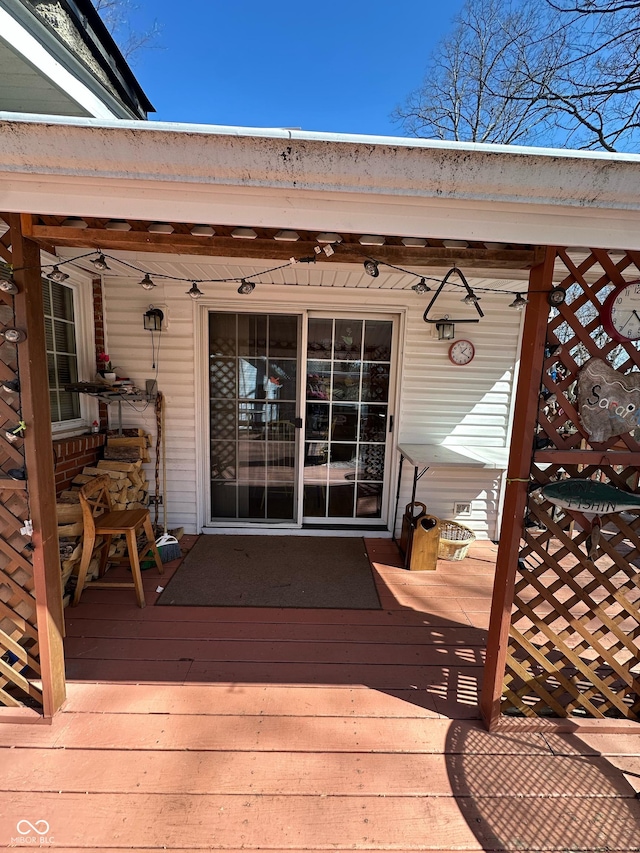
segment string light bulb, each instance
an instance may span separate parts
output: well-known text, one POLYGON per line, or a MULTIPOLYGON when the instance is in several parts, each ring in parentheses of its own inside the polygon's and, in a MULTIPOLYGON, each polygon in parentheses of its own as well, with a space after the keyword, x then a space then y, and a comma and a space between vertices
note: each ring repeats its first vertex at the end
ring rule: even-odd
POLYGON ((529 300, 522 295, 523 294, 515 294, 514 300, 510 303, 508 307, 513 308, 520 310, 524 308, 528 304, 529 300))
POLYGON ((10 279, 0 279, 0 291, 13 295, 18 294, 19 290, 14 281, 10 279))
POLYGON ((61 283, 65 281, 69 278, 69 275, 59 269, 58 265, 54 265, 52 271, 48 273, 46 277, 54 282, 61 283))
POLYGON ((97 271, 105 271, 110 270, 110 268, 103 253, 99 253, 97 258, 93 259, 92 263, 94 267, 97 271))
POLYGON ((480 301, 481 297, 478 296, 472 291, 466 295, 461 301, 466 304, 475 304, 480 301))
POLYGON ((145 273, 144 277, 139 283, 143 289, 147 290, 151 290, 157 286, 152 280, 149 273, 145 273))
POLYGON ((204 294, 198 287, 196 282, 194 280, 190 289, 185 293, 195 300, 196 300, 202 297, 204 294))
POLYGON ((379 276, 379 266, 378 262, 370 259, 368 259, 363 264, 365 271, 367 274, 374 278, 379 276))
POLYGON ((423 294, 429 292, 431 289, 426 283, 424 276, 419 282, 413 285, 411 289, 418 294, 423 294))
POLYGON ((14 328, 6 328, 2 333, 6 341, 12 343, 20 343, 26 340, 27 336, 25 332, 22 330, 14 328))
POLYGON ((239 294, 246 295, 251 294, 255 288, 255 283, 247 281, 244 279, 242 279, 237 291, 239 294))

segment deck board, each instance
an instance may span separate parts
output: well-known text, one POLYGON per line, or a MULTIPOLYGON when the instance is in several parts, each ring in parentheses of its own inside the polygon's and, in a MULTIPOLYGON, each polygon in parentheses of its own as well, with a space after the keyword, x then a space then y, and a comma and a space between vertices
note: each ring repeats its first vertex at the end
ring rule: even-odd
POLYGON ((640 803, 620 798, 608 798, 599 809, 589 797, 581 800, 576 814, 569 817, 565 798, 477 798, 468 802, 445 797, 290 796, 209 794, 196 796, 181 794, 99 794, 19 792, 6 795, 6 804, 10 814, 50 814, 57 844, 92 846, 100 850, 105 841, 129 847, 182 845, 188 836, 191 849, 208 848, 213 843, 219 848, 240 844, 249 849, 373 849, 377 850, 430 849, 429 839, 446 838, 450 847, 460 850, 488 850, 523 849, 544 851, 564 849, 593 850, 592 841, 598 837, 611 850, 632 849, 640 835, 640 803), (468 823, 471 816, 475 824, 473 832, 468 823))
POLYGON ((68 701, 50 725, 0 724, 0 845, 16 845, 16 824, 21 818, 49 822, 52 848, 63 851, 157 851, 307 851, 343 850, 450 853, 465 851, 564 851, 568 849, 626 851, 637 849, 640 836, 640 804, 635 798, 640 770, 640 735, 555 734, 509 729, 489 735, 477 718, 496 545, 477 542, 464 562, 439 562, 437 572, 406 572, 391 541, 368 539, 367 543, 384 609, 373 611, 255 608, 154 607, 157 585, 165 585, 178 563, 170 563, 162 580, 153 569, 143 574, 148 607, 137 608, 132 591, 87 589, 79 607, 67 610, 68 701))

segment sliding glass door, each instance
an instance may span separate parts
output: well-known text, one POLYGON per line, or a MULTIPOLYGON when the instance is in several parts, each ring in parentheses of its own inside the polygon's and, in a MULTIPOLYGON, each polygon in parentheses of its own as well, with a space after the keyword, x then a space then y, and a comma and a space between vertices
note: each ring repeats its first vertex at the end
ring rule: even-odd
POLYGON ((210 522, 214 524, 270 524, 348 527, 386 524, 391 415, 393 320, 363 316, 308 316, 304 330, 302 315, 209 312, 208 322, 210 461, 210 522))

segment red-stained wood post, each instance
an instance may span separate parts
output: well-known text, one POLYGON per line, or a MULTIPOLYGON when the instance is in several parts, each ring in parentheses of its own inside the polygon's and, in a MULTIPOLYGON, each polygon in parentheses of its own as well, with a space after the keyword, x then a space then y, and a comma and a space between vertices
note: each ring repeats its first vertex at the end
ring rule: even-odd
POLYGON ((26 341, 17 344, 22 416, 26 424, 24 447, 30 517, 33 523, 33 550, 32 559, 40 662, 43 693, 43 709, 45 717, 52 717, 66 698, 63 645, 64 623, 56 511, 56 502, 47 360, 39 247, 24 234, 29 231, 30 217, 13 213, 10 217, 12 255, 14 278, 20 290, 15 297, 15 325, 26 333, 26 341))
POLYGON ((502 693, 518 558, 528 491, 533 445, 538 413, 540 389, 549 312, 547 294, 553 285, 553 273, 556 250, 548 246, 544 262, 530 271, 528 303, 525 317, 512 437, 506 481, 505 496, 487 646, 487 656, 479 708, 488 730, 495 728, 500 716, 500 702, 502 693))

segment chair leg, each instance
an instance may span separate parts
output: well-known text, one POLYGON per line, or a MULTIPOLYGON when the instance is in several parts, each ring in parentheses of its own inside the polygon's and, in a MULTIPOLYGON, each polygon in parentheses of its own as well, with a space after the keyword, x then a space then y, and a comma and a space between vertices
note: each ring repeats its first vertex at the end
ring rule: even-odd
POLYGON ((161 557, 155 543, 155 540, 151 521, 148 515, 144 522, 144 530, 150 545, 150 549, 153 553, 154 559, 160 575, 164 575, 164 569, 161 557))
POLYGON ((128 553, 138 604, 140 608, 145 608, 145 600, 140 565, 137 547, 136 534, 136 530, 128 530, 126 536, 128 553))
POLYGON ((110 534, 103 537, 104 541, 102 548, 99 570, 99 577, 103 577, 106 572, 108 562, 109 552, 112 540, 112 535, 110 534))
POLYGON ((72 602, 72 606, 76 606, 79 602, 86 580, 89 565, 93 554, 93 550, 95 542, 95 535, 87 535, 85 532, 82 555, 76 586, 72 602))

